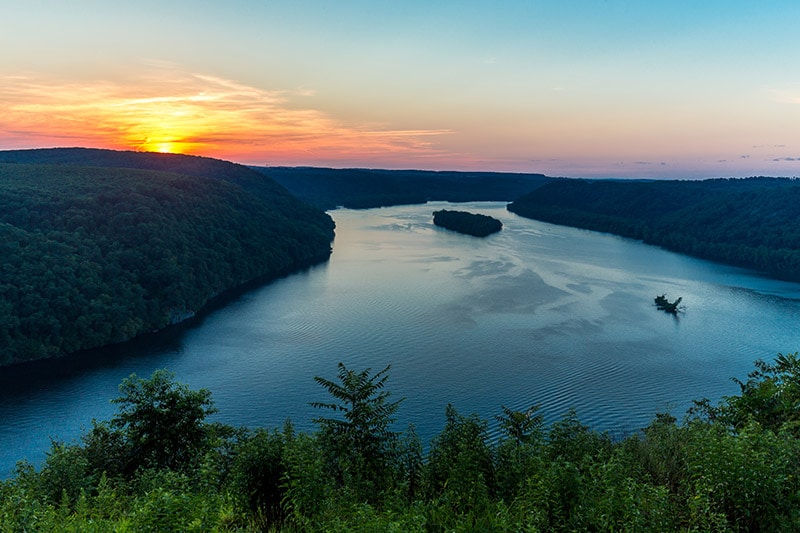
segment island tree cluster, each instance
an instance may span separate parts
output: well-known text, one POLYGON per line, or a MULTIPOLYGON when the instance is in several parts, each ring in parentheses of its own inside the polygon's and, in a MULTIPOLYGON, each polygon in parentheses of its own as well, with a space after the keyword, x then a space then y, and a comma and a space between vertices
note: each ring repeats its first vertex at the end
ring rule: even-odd
POLYGON ((654 301, 656 308, 670 314, 677 314, 680 305, 682 301, 682 296, 671 302, 667 299, 666 294, 655 296, 654 301))
POLYGON ((451 210, 438 210, 433 213, 433 221, 435 225, 458 232, 480 237, 484 237, 502 230, 502 222, 495 218, 487 215, 451 210))

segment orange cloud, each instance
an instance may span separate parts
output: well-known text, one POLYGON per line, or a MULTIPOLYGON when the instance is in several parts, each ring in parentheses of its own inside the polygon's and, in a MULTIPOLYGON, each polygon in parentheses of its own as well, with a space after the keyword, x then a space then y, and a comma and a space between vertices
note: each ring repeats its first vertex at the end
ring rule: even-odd
POLYGON ((124 81, 63 82, 28 76, 5 76, 0 81, 0 143, 10 147, 53 146, 98 146, 111 148, 199 154, 241 161, 260 161, 275 164, 301 164, 305 162, 374 160, 403 157, 412 159, 448 156, 444 151, 436 148, 431 138, 451 132, 447 130, 399 130, 371 128, 366 125, 348 125, 318 110, 301 106, 314 97, 310 91, 268 91, 217 77, 182 72, 159 67, 146 75, 124 81))

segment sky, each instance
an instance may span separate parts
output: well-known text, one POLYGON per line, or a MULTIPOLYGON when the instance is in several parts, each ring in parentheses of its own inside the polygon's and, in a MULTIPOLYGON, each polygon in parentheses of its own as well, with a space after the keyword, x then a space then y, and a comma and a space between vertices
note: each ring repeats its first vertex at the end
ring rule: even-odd
POLYGON ((800 2, 793 0, 738 1, 578 0, 473 1, 187 0, 0 0, 0 149, 76 146, 187 153, 258 165, 396 168, 530 172, 572 177, 634 177, 687 179, 763 175, 800 177, 800 2))

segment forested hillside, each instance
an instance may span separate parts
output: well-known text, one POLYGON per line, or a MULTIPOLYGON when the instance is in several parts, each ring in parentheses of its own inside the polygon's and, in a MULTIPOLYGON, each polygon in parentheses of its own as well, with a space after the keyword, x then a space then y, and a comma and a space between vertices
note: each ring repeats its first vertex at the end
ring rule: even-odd
POLYGON ((471 201, 511 201, 553 180, 541 174, 498 173, 494 172, 446 172, 411 170, 349 169, 296 167, 252 167, 286 187, 290 192, 316 206, 325 209, 332 209, 338 206, 353 208, 366 208, 440 201, 462 202, 471 201))
POLYGON ((756 269, 789 279, 800 279, 800 181, 787 178, 749 178, 745 179, 719 179, 699 181, 652 181, 648 182, 564 180, 546 185, 516 200, 508 206, 509 210, 519 215, 548 222, 613 233, 698 257, 756 269))
POLYGON ((53 164, 0 163, 0 339, 0 365, 65 354, 117 342, 173 324, 197 312, 216 295, 257 278, 274 276, 327 259, 334 230, 331 218, 292 197, 285 189, 247 168, 221 161, 187 156, 70 149, 0 152, 0 161, 57 162, 53 164), (169 167, 181 173, 164 172, 169 167))

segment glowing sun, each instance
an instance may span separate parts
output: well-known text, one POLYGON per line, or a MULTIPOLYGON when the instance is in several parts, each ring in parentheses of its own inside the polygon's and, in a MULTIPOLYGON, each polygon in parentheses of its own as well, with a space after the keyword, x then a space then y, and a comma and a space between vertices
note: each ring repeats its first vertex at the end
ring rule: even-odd
POLYGON ((177 154, 186 153, 190 146, 179 137, 172 135, 147 136, 142 142, 136 143, 132 143, 136 150, 143 151, 165 153, 175 153, 177 154))
POLYGON ((406 165, 409 157, 438 157, 447 153, 435 148, 429 137, 452 133, 448 130, 385 130, 368 125, 354 126, 341 123, 324 112, 305 106, 307 96, 285 91, 270 91, 207 75, 190 73, 169 67, 141 73, 122 83, 98 80, 87 82, 67 82, 46 78, 0 75, 0 142, 7 132, 21 132, 13 142, 44 146, 81 145, 176 154, 198 154, 240 161, 256 158, 294 164, 313 161, 352 161, 390 156, 401 158, 406 165), (300 107, 292 98, 303 99, 300 107))
MULTIPOLYGON (((152 146, 152 150, 149 151, 154 151, 162 153, 180 153, 175 144, 171 142, 159 142, 152 146)), ((148 146, 144 148, 149 148, 148 146)))

